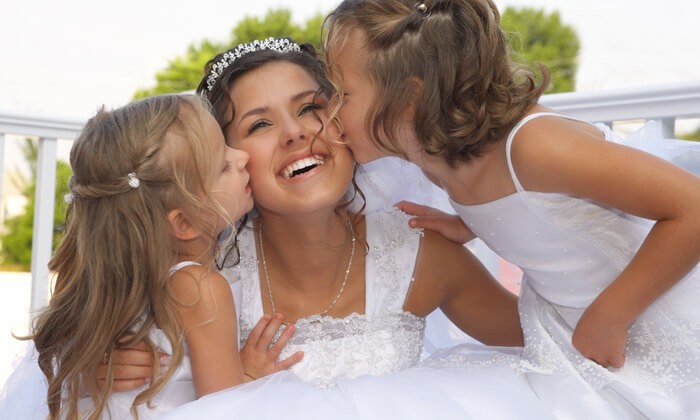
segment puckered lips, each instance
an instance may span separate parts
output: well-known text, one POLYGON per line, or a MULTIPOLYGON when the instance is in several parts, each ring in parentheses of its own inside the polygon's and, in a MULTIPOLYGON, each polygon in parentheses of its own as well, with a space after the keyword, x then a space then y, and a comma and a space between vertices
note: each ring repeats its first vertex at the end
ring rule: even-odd
POLYGON ((306 173, 325 163, 325 157, 321 155, 316 154, 312 155, 309 155, 293 161, 281 170, 280 175, 286 179, 290 179, 302 174, 306 173))

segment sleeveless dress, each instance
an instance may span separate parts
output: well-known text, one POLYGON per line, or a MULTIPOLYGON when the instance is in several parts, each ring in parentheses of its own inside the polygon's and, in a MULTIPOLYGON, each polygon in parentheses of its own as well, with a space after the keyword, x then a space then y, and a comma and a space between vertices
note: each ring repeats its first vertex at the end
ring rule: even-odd
MULTIPOLYGON (((526 343, 519 369, 542 400, 564 418, 657 419, 700 419, 700 269, 695 268, 640 315, 630 328, 624 367, 617 369, 607 369, 583 357, 571 344, 573 330, 584 310, 598 294, 618 276, 635 254, 652 226, 650 222, 591 201, 562 194, 527 191, 521 186, 511 160, 510 152, 515 133, 528 121, 545 115, 563 117, 559 114, 542 113, 529 116, 514 127, 507 140, 507 158, 510 172, 517 191, 511 195, 480 205, 463 205, 451 200, 454 209, 475 234, 500 256, 521 268, 523 272, 519 310, 526 343), (581 404, 581 411, 571 410, 581 404)), ((609 141, 619 141, 607 127, 600 125, 609 141)))
MULTIPOLYGON (((46 405, 47 382, 36 361, 37 355, 32 345, 24 358, 7 382, 6 386, 0 398, 0 419, 46 419, 48 415, 48 409, 46 405)), ((144 404, 138 406, 138 414, 140 419, 151 419, 175 407, 196 399, 188 347, 183 340, 184 350, 183 361, 176 369, 173 375, 160 393, 153 398, 151 409, 144 404)), ((110 396, 107 408, 103 413, 102 418, 116 420, 125 420, 134 418, 131 412, 131 406, 136 396, 148 387, 143 386, 131 391, 114 393, 110 396)), ((171 343, 160 329, 154 328, 149 333, 149 337, 158 348, 165 353, 172 353, 171 343)), ((92 398, 84 398, 78 401, 79 410, 85 412, 93 407, 92 398)), ((184 267, 201 264, 195 262, 185 261, 177 264, 170 269, 170 275, 184 267)))
MULTIPOLYGON (((486 371, 464 369, 452 360, 447 363, 436 357, 420 361, 426 320, 403 310, 403 305, 411 285, 421 232, 408 227, 406 215, 395 209, 380 209, 366 214, 367 239, 370 249, 366 259, 366 290, 365 313, 339 318, 315 315, 297 322, 295 335, 282 354, 283 358, 298 350, 304 351, 304 359, 290 370, 281 372, 223 391, 208 395, 169 412, 163 419, 188 419, 192 418, 225 419, 235 417, 262 419, 464 419, 544 419, 553 418, 512 367, 519 359, 519 349, 502 348, 501 360, 509 361, 486 371)), ((246 338, 257 321, 263 314, 259 271, 252 229, 245 229, 239 238, 242 255, 240 264, 222 273, 235 281, 232 285, 239 315, 242 341, 246 338)), ((469 343, 470 354, 492 355, 488 347, 469 343)))

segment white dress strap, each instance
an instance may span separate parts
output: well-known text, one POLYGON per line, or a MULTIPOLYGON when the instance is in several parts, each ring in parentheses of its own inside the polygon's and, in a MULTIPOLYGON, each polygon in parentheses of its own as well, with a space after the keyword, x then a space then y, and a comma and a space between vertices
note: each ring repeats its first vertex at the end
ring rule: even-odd
POLYGON ((525 191, 517 176, 514 169, 511 157, 511 146, 515 136, 521 127, 533 119, 545 116, 552 116, 588 123, 588 121, 573 117, 553 112, 538 112, 526 116, 516 124, 507 137, 506 148, 506 154, 508 167, 513 181, 517 191, 525 191))
POLYGON ((170 268, 169 272, 169 276, 171 276, 177 271, 183 268, 190 266, 201 266, 201 264, 197 262, 191 261, 181 261, 170 268))

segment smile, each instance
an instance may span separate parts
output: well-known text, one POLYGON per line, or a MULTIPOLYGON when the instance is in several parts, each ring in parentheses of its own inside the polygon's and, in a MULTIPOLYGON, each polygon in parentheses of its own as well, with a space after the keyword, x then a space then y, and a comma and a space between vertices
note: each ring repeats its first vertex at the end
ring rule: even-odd
POLYGON ((294 162, 282 170, 281 174, 284 178, 289 179, 301 174, 305 173, 319 166, 324 164, 324 160, 316 156, 307 157, 294 162))

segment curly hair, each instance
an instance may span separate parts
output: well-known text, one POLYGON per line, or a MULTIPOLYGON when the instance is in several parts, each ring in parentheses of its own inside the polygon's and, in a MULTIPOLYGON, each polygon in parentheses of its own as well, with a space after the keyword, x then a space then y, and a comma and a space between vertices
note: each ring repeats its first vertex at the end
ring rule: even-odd
POLYGON ((376 145, 389 153, 407 157, 397 138, 397 128, 408 103, 415 107, 414 128, 419 142, 427 154, 444 159, 451 167, 459 162, 465 163, 478 156, 493 142, 500 139, 536 103, 549 82, 548 70, 540 65, 541 77, 534 71, 511 62, 505 36, 500 27, 500 14, 491 0, 428 0, 418 3, 413 0, 344 0, 324 21, 326 62, 329 66, 329 76, 342 88, 339 72, 333 65, 333 54, 343 48, 352 30, 359 30, 362 35, 366 57, 366 69, 375 87, 375 96, 368 114, 367 126, 376 145), (417 89, 405 89, 412 81, 419 81, 417 89))

